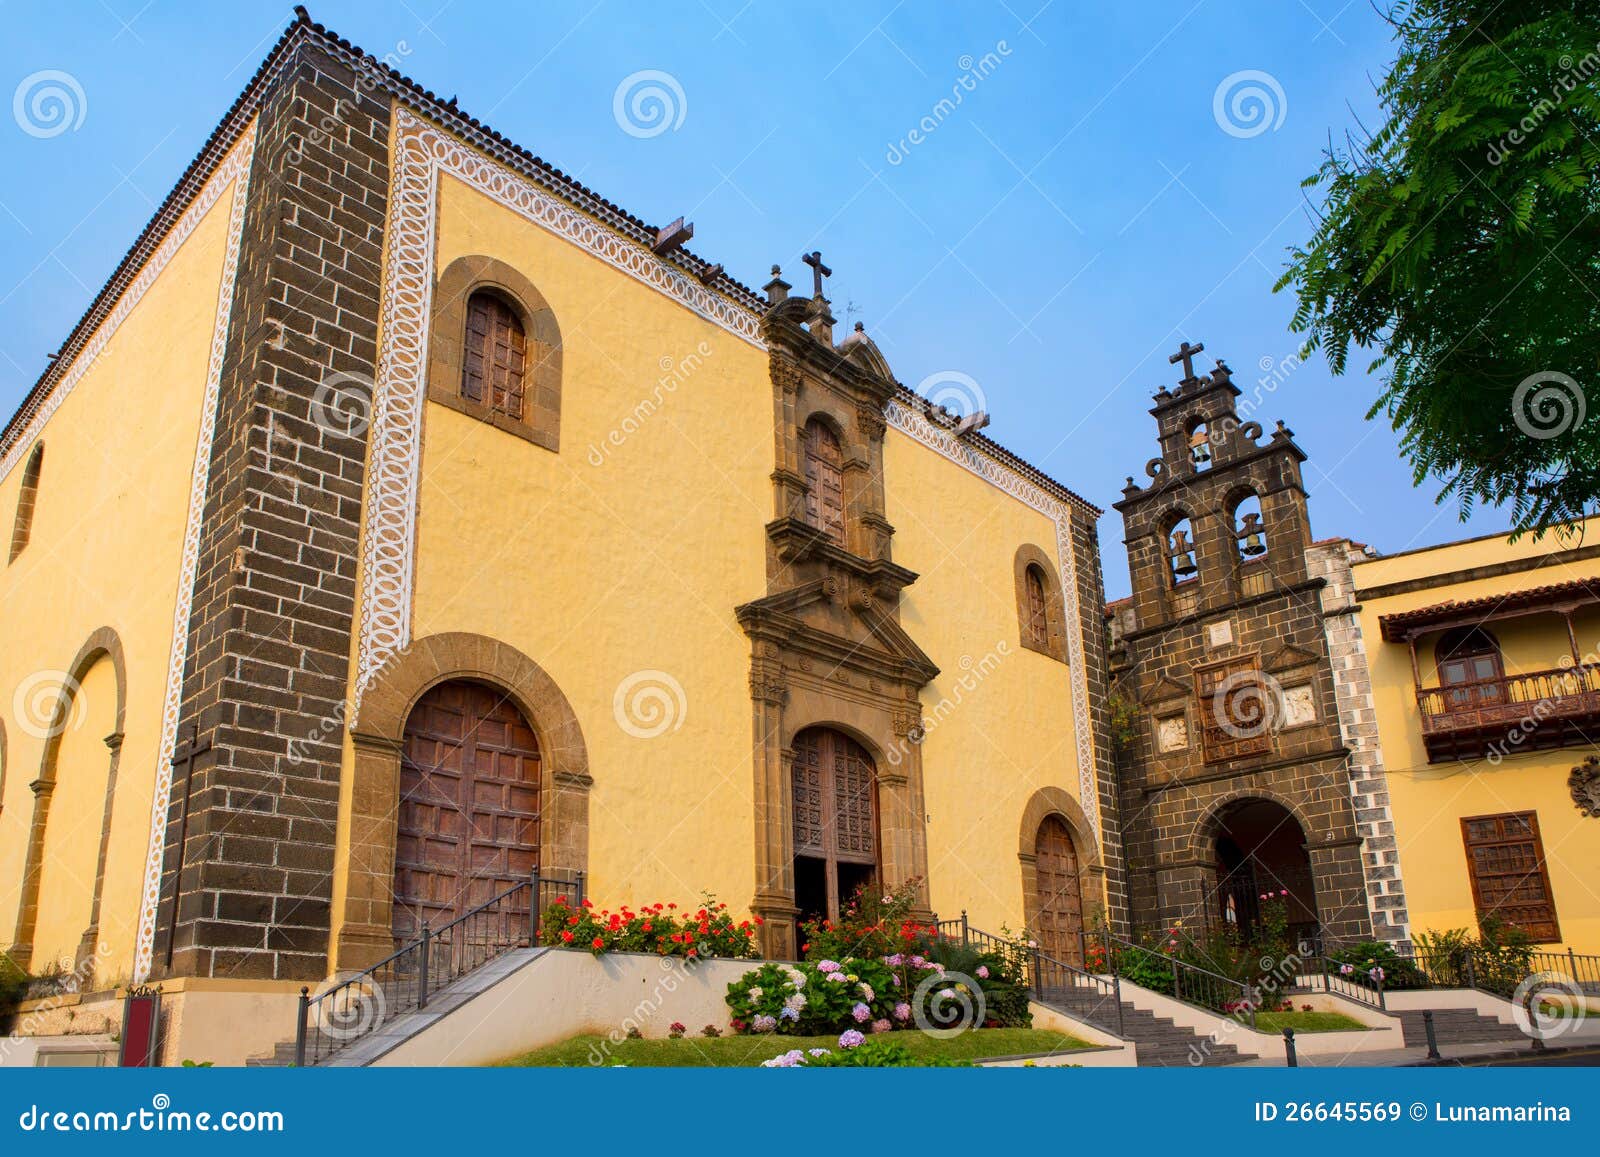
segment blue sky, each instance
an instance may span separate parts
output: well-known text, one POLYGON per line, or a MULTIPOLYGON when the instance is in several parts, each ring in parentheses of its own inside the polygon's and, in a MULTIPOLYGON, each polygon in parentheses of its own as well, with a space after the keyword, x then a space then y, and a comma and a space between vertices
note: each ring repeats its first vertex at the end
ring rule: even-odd
MULTIPOLYGON (((646 220, 662 223, 685 213, 696 223, 695 250, 757 287, 776 261, 795 284, 809 283, 799 254, 818 247, 834 270, 830 291, 841 322, 863 321, 907 386, 972 381, 994 419, 987 433, 1107 510, 1155 450, 1149 396, 1177 376, 1166 357, 1185 338, 1228 360, 1247 395, 1269 380, 1254 418, 1285 419, 1311 457, 1305 471, 1316 535, 1349 534, 1388 552, 1504 528, 1504 515, 1484 509, 1466 526, 1433 501, 1436 485, 1414 489, 1387 422, 1363 419, 1379 384, 1360 372, 1334 379, 1319 358, 1283 371, 1298 343, 1287 327, 1294 300, 1271 292, 1288 246, 1309 232, 1300 180, 1313 169, 1330 130, 1375 117, 1372 87, 1393 51, 1388 29, 1363 0, 1186 0, 1121 4, 1032 0, 940 5, 871 0, 850 4, 779 5, 710 0, 669 5, 586 0, 533 6, 421 0, 313 3, 311 16, 432 89, 646 220), (670 125, 614 111, 623 80, 642 71, 665 73, 670 125)), ((286 4, 71 1, 1 5, 0 95, 13 95, 13 113, 0 121, 0 406, 9 414, 291 17, 286 4), (75 80, 73 126, 46 137, 25 132, 14 111, 17 88, 45 69, 75 80)), ((1109 595, 1127 592, 1120 519, 1112 510, 1101 523, 1109 595)))

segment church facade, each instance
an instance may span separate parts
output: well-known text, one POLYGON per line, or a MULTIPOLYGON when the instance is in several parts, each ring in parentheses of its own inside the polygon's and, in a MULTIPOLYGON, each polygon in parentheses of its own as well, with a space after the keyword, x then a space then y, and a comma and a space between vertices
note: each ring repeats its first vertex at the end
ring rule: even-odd
POLYGON ((421 925, 441 921, 529 873, 575 878, 600 902, 692 901, 704 889, 760 919, 765 953, 793 956, 799 920, 836 911, 856 887, 919 883, 923 915, 967 913, 976 926, 1048 929, 1049 950, 1076 959, 1078 929, 1098 914, 1125 921, 1104 684, 1106 653, 1094 506, 900 383, 863 329, 837 337, 819 254, 798 293, 779 273, 753 291, 682 247, 683 230, 648 226, 300 15, 8 425, 0 445, 0 505, 13 519, 9 563, 0 573, 0 680, 7 689, 0 757, 0 943, 30 973, 69 973, 80 990, 159 981, 170 999, 255 1001, 270 1045, 301 985, 372 964, 421 925))

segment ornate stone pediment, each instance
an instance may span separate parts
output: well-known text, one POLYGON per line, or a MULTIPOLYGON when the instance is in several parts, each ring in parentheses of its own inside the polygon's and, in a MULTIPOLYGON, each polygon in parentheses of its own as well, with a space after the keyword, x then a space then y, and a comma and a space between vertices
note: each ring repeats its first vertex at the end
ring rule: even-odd
POLYGON ((1269 672, 1277 672, 1312 665, 1321 661, 1322 655, 1297 646, 1291 643, 1283 646, 1267 658, 1262 668, 1269 672))
POLYGON ((735 609, 738 620, 753 641, 769 643, 794 660, 799 669, 837 675, 845 672, 870 691, 901 684, 919 688, 936 677, 939 668, 909 636, 868 584, 829 576, 749 602, 735 609))
POLYGON ((1158 680, 1147 688, 1140 699, 1141 705, 1152 705, 1190 697, 1193 691, 1192 687, 1179 682, 1164 673, 1158 680))

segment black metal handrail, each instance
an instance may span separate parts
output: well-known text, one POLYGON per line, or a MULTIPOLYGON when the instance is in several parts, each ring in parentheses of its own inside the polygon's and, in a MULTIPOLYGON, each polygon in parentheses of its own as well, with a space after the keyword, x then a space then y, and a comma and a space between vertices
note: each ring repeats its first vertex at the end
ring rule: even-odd
POLYGON ((1035 942, 996 935, 971 926, 964 909, 959 920, 935 920, 933 926, 940 936, 960 941, 964 947, 997 952, 1022 952, 1024 961, 1024 982, 1036 1000, 1066 1007, 1073 1015, 1120 1038, 1125 1038, 1120 982, 1116 976, 1102 977, 1052 957, 1040 951, 1035 942))
POLYGON ((538 945, 540 915, 558 896, 573 906, 582 906, 585 875, 580 871, 567 880, 543 878, 536 868, 527 879, 506 889, 435 930, 424 924, 420 935, 374 965, 312 996, 308 987, 301 990, 295 1040, 295 1064, 300 1067, 321 1063, 355 1042, 373 1034, 395 1016, 422 1009, 439 990, 511 950, 538 945))
POLYGON ((1129 952, 1140 953, 1158 962, 1162 968, 1170 971, 1172 988, 1171 997, 1209 1012, 1228 1015, 1243 1014, 1252 1030, 1256 1027, 1256 1013, 1261 1000, 1253 986, 1102 931, 1086 931, 1079 934, 1087 961, 1090 940, 1099 940, 1106 965, 1114 977, 1120 976, 1121 956, 1129 952))

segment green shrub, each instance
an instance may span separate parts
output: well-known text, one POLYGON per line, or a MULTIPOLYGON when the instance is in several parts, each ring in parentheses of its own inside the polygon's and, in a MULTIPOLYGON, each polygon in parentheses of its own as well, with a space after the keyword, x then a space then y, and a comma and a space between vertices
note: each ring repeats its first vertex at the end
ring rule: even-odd
POLYGON ((9 1016, 24 998, 31 981, 29 975, 16 965, 10 957, 0 952, 0 1017, 9 1016))
POLYGON ((1349 966, 1360 974, 1363 983, 1370 979, 1373 968, 1382 968, 1383 986, 1386 990, 1408 990, 1428 987, 1427 977, 1414 961, 1398 953, 1389 943, 1367 941, 1338 948, 1326 955, 1331 967, 1337 972, 1337 966, 1349 966))

